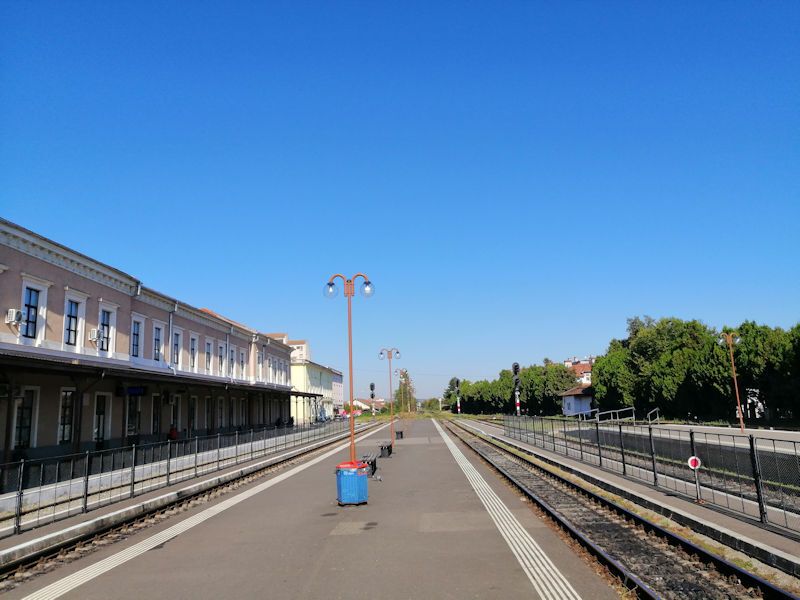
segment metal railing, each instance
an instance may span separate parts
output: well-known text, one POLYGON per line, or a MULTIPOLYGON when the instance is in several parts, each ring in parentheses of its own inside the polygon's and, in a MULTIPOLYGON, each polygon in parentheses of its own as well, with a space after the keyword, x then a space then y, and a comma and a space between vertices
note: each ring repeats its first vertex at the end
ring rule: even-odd
POLYGON ((504 416, 505 435, 553 452, 704 501, 745 515, 756 520, 800 532, 800 442, 742 435, 725 434, 619 422, 587 422, 576 419, 504 416), (702 461, 696 485, 694 473, 687 464, 689 456, 698 456, 702 461))
POLYGON ((630 420, 634 421, 636 420, 634 407, 628 407, 620 409, 614 409, 598 412, 596 416, 596 421, 613 421, 630 420))
POLYGON ((233 465, 341 433, 349 427, 348 421, 330 421, 325 423, 279 428, 272 426, 264 428, 132 446, 44 459, 26 460, 0 465, 0 538, 5 537, 78 514, 233 465))

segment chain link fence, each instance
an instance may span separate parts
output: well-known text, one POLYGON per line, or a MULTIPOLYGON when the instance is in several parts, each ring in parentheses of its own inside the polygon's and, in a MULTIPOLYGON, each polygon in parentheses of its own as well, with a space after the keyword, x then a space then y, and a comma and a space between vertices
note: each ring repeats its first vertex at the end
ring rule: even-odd
POLYGON ((753 436, 705 432, 661 426, 642 425, 629 422, 599 422, 562 418, 520 417, 504 416, 504 435, 562 455, 743 514, 754 519, 800 532, 800 442, 753 436), (696 472, 690 469, 687 462, 690 456, 698 456, 702 464, 696 472))

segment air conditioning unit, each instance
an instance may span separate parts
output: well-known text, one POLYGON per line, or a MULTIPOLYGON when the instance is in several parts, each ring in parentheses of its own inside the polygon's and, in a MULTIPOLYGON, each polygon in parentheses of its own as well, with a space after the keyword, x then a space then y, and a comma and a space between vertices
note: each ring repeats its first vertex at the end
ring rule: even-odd
POLYGON ((100 329, 92 328, 89 333, 89 340, 95 342, 96 342, 100 341, 101 337, 101 333, 100 329))
POLYGON ((5 320, 5 324, 17 324, 21 323, 22 319, 22 312, 21 310, 10 308, 12 309, 8 309, 5 320))

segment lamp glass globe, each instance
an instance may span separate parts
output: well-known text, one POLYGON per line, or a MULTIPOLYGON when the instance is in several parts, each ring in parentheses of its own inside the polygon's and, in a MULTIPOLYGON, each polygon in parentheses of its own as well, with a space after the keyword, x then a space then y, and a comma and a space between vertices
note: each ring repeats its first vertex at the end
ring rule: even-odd
POLYGON ((330 299, 335 298, 338 294, 338 288, 335 283, 331 282, 327 282, 323 288, 323 297, 330 299))
POLYGON ((359 289, 360 293, 363 297, 368 298, 374 295, 374 284, 370 281, 364 281, 361 285, 359 289))

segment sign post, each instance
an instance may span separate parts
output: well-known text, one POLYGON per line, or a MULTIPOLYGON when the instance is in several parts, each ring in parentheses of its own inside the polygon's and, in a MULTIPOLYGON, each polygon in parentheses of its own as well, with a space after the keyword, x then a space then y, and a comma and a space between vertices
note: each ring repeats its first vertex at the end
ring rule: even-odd
POLYGON ((696 503, 703 503, 699 481, 699 469, 702 464, 700 458, 696 456, 691 456, 687 461, 689 468, 693 470, 694 474, 696 490, 696 503))

